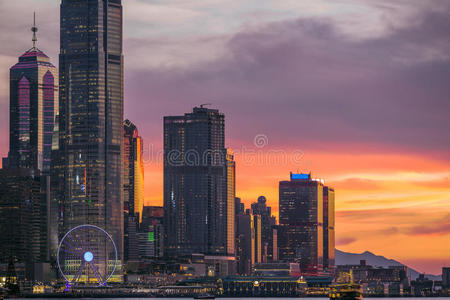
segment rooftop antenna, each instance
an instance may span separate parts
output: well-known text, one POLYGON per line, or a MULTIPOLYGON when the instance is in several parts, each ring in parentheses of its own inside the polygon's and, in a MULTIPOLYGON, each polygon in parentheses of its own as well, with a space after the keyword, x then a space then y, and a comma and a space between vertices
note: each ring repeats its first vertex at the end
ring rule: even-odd
POLYGON ((201 103, 200 108, 204 108, 204 106, 210 106, 213 104, 211 103, 204 103, 206 104, 202 104, 201 103))
POLYGON ((33 17, 34 21, 33 19, 33 28, 32 26, 31 30, 33 33, 33 39, 32 37, 33 45, 33 49, 36 49, 36 45, 37 39, 36 32, 37 34, 38 28, 36 26, 36 20, 35 13, 34 11, 33 17))

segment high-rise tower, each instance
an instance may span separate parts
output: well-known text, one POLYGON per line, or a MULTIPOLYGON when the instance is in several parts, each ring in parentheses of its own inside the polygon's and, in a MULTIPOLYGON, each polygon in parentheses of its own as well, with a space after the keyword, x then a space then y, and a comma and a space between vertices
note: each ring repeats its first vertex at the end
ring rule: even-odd
POLYGON ((261 216, 261 221, 262 233, 261 231, 262 239, 261 237, 262 243, 261 249, 262 253, 262 262, 269 262, 273 261, 274 248, 276 251, 276 246, 274 247, 273 236, 274 234, 274 226, 276 225, 276 221, 275 217, 271 213, 271 207, 266 204, 267 199, 263 196, 259 196, 256 202, 251 204, 251 210, 253 215, 257 215, 261 216))
MULTIPOLYGON (((116 245, 121 262, 123 255, 123 66, 122 43, 122 9, 121 0, 62 0, 60 8, 60 87, 59 152, 62 176, 62 202, 62 223, 60 235, 80 224, 91 224, 101 227, 111 234, 116 245)), ((112 280, 121 280, 121 268, 117 268, 117 276, 112 280)))
POLYGON ((50 167, 52 138, 55 116, 58 110, 58 75, 56 67, 50 62, 50 58, 44 53, 36 47, 37 38, 36 36, 37 28, 35 22, 32 28, 33 34, 33 47, 19 57, 19 62, 10 68, 10 147, 7 161, 7 166, 11 168, 30 168, 44 172, 48 172, 50 167))
POLYGON ((325 271, 333 275, 335 267, 335 194, 334 189, 326 186, 323 186, 323 225, 324 239, 323 237, 324 246, 323 261, 324 271, 325 271))
POLYGON ((143 152, 143 141, 141 135, 140 137, 137 128, 130 120, 125 120, 124 125, 124 210, 130 215, 139 217, 139 224, 142 220, 142 213, 144 205, 144 179, 143 152))
POLYGON ((322 271, 323 266, 323 184, 321 181, 312 179, 310 174, 291 174, 291 181, 281 181, 279 184, 279 215, 278 238, 278 244, 280 260, 289 261, 287 262, 299 261, 303 273, 310 274, 316 274, 322 271))
POLYGON ((201 107, 194 108, 192 113, 188 113, 183 116, 164 117, 164 206, 165 248, 168 255, 189 255, 193 253, 213 254, 220 255, 233 254, 235 248, 227 243, 234 243, 229 227, 234 225, 234 185, 234 163, 231 155, 227 156, 227 150, 225 146, 225 128, 224 115, 217 110, 201 107), (228 198, 228 193, 233 194, 228 198), (228 213, 233 215, 228 218, 228 213), (228 180, 227 174, 231 175, 228 180))
POLYGON ((34 18, 32 43, 32 47, 19 57, 19 62, 10 68, 10 145, 8 157, 2 161, 4 169, 1 173, 2 186, 2 211, 4 215, 1 219, 2 234, 13 244, 5 243, 5 247, 12 244, 20 246, 22 250, 13 251, 9 254, 21 261, 27 261, 27 270, 29 274, 31 263, 41 262, 49 259, 49 219, 50 198, 49 181, 52 146, 52 139, 56 116, 58 112, 58 75, 56 67, 50 62, 50 58, 37 47, 37 34, 38 29, 34 18))
POLYGON ((124 211, 124 257, 125 261, 138 259, 137 252, 137 246, 133 247, 133 243, 137 240, 137 230, 142 220, 142 216, 144 204, 144 173, 143 158, 142 154, 143 150, 143 140, 139 135, 137 127, 130 120, 125 120, 124 125, 124 211))

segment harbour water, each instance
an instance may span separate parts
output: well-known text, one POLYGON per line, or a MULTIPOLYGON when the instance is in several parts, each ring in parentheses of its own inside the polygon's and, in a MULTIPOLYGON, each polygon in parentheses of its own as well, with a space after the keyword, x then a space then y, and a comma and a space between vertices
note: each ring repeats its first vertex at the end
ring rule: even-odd
MULTIPOLYGON (((195 298, 184 297, 186 298, 95 298, 97 300, 116 300, 120 299, 125 300, 145 300, 150 299, 158 300, 192 299, 195 298)), ((255 299, 273 300, 282 299, 286 300, 291 299, 301 299, 299 298, 254 298, 225 298, 219 297, 216 299, 227 300, 248 300, 255 299)), ((450 297, 404 297, 405 299, 410 300, 450 300, 450 297)), ((382 300, 398 300, 403 297, 391 298, 387 297, 377 298, 373 297, 369 297, 364 299, 377 300, 377 299, 382 300)), ((34 299, 47 300, 66 300, 69 298, 36 298, 34 299)), ((321 298, 315 297, 313 298, 305 298, 303 299, 325 300, 329 300, 329 298, 321 298)), ((94 299, 94 298, 79 298, 82 299, 94 299)), ((30 298, 23 298, 23 300, 27 300, 30 298)), ((73 299, 75 298, 70 298, 73 299)))

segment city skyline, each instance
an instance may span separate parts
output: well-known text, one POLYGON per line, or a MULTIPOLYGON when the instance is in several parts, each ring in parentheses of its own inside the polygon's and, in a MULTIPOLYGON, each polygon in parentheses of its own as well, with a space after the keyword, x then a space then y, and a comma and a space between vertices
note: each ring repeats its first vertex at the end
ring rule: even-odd
MULTIPOLYGON (((448 44, 443 37, 448 27, 449 6, 433 2, 439 9, 422 7, 419 2, 396 4, 391 10, 344 0, 339 7, 327 4, 279 6, 276 13, 266 16, 269 9, 236 6, 232 9, 219 1, 215 4, 230 8, 221 14, 206 4, 204 8, 194 1, 192 6, 152 5, 139 1, 130 1, 125 8, 125 52, 130 59, 126 66, 126 117, 134 120, 146 142, 147 150, 151 144, 156 151, 162 148, 161 123, 162 115, 177 115, 203 102, 211 102, 227 116, 229 147, 235 150, 237 194, 248 205, 262 195, 267 197, 269 205, 276 209, 278 201, 277 184, 290 171, 311 171, 336 189, 336 225, 337 249, 361 252, 368 250, 403 262, 422 271, 438 273, 440 267, 450 261, 444 245, 449 241, 449 175, 448 138, 446 141, 448 88, 444 85, 448 76, 448 44), (251 165, 238 151, 244 148, 255 151, 282 150, 289 155, 297 150, 303 153, 300 164, 285 163, 277 166, 272 162, 251 165), (178 12, 181 20, 200 18, 214 24, 210 17, 218 15, 217 25, 194 34, 176 22, 159 17, 157 12, 178 12), (180 50, 178 58, 168 56, 175 47, 180 36, 186 36, 184 49, 180 50), (301 62, 282 72, 277 66, 297 58, 301 62), (247 16, 245 24, 229 24, 231 15, 247 16), (266 137, 264 148, 254 146, 254 136, 266 137), (357 33, 346 18, 356 15, 352 21, 364 25, 357 33), (332 55, 324 50, 325 42, 331 42, 337 52, 332 55), (319 75, 327 68, 316 57, 330 61, 327 74, 319 75), (284 82, 268 80, 275 74, 282 76, 284 82), (276 100, 277 106, 270 109, 263 108, 276 100), (333 93, 324 93, 321 85, 326 85, 333 93), (294 73, 297 68, 314 71, 294 73), (295 92, 269 93, 281 89, 295 92), (245 85, 234 82, 240 76, 245 85), (383 26, 384 17, 392 27, 383 26), (371 18, 358 18, 358 12, 371 18), (330 101, 335 96, 341 103, 330 101), (204 55, 207 48, 213 55, 204 55), (141 24, 153 25, 151 30, 141 24), (145 12, 156 18, 143 16, 145 12), (261 70, 268 72, 266 79, 261 70), (136 47, 140 43, 147 48, 136 47), (307 85, 314 87, 302 90, 307 85)), ((18 56, 31 47, 31 10, 36 10, 39 29, 39 47, 57 64, 57 34, 51 23, 58 23, 58 4, 42 0, 24 8, 27 3, 1 3, 2 25, 7 25, 8 32, 2 31, 1 42, 11 34, 16 34, 0 52, 2 125, 0 150, 5 157, 7 149, 7 119, 8 92, 6 71, 18 56), (45 8, 54 11, 54 15, 43 17, 45 8), (18 21, 6 24, 11 16, 16 16, 18 21)), ((162 165, 146 160, 146 205, 162 205, 162 165)))

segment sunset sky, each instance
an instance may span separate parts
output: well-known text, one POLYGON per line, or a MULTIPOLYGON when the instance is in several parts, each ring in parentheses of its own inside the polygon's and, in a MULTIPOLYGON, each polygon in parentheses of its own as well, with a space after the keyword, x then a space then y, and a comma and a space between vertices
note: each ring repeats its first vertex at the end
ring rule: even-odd
MULTIPOLYGON (((147 205, 162 205, 162 117, 168 115, 180 115, 203 103, 211 103, 226 115, 226 144, 236 152, 237 170, 237 195, 248 205, 264 194, 274 212, 278 214, 278 182, 289 178, 289 171, 310 172, 336 189, 337 249, 359 253, 367 250, 402 262, 422 272, 440 274, 442 266, 450 264, 450 2, 438 0, 366 0, 124 0, 125 110, 125 116, 137 125, 145 143, 145 192, 147 205)), ((53 63, 58 66, 59 38, 59 0, 0 0, 0 154, 5 157, 8 151, 9 87, 9 68, 17 62, 17 57, 31 47, 31 26, 33 10, 37 12, 38 47, 51 57, 53 63)))

